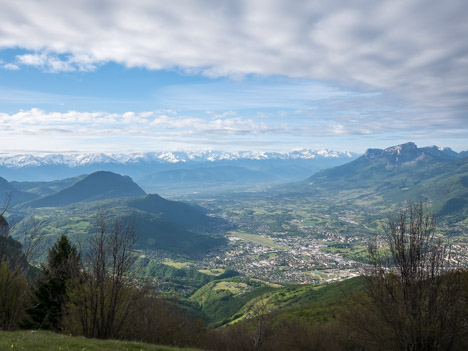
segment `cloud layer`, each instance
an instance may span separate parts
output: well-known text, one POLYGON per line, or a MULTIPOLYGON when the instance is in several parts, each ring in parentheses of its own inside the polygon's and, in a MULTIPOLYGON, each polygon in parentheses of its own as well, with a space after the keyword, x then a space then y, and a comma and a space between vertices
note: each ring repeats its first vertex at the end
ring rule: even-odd
POLYGON ((452 110, 454 114, 466 114, 468 89, 468 3, 463 0, 431 1, 413 0, 363 1, 289 1, 285 0, 179 1, 94 1, 29 0, 15 1, 1 0, 0 5, 0 48, 20 47, 33 52, 18 56, 16 62, 5 63, 5 68, 14 69, 22 65, 32 65, 53 72, 96 69, 100 64, 112 61, 131 67, 144 67, 150 69, 174 68, 210 76, 277 75, 332 81, 340 84, 387 91, 410 100, 418 106, 443 110, 452 110))
POLYGON ((442 127, 447 131, 452 130, 453 137, 463 137, 467 131, 457 120, 446 119, 443 126, 426 120, 422 117, 409 123, 404 114, 399 118, 395 118, 392 111, 374 111, 369 114, 348 112, 328 118, 321 118, 311 111, 281 111, 277 113, 256 115, 252 117, 242 116, 234 112, 217 113, 210 111, 197 115, 184 115, 172 110, 116 113, 68 111, 64 113, 58 112, 47 112, 36 108, 11 114, 0 112, 0 136, 50 135, 77 136, 136 136, 184 138, 223 138, 233 136, 258 137, 270 135, 279 139, 286 136, 291 138, 302 137, 374 135, 396 132, 403 133, 422 133, 442 127))

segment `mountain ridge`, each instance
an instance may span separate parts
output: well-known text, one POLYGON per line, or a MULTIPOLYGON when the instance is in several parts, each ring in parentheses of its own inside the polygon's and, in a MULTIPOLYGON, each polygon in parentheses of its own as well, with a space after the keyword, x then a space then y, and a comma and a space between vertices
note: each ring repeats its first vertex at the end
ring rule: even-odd
POLYGON ((0 207, 10 196, 10 204, 13 205, 27 201, 30 201, 38 198, 39 195, 20 190, 15 187, 3 177, 0 177, 0 207))
POLYGON ((22 167, 34 167, 46 165, 66 165, 70 167, 75 167, 99 163, 131 164, 141 162, 179 163, 194 162, 211 162, 225 160, 230 160, 251 159, 255 160, 270 159, 305 159, 346 157, 351 158, 358 154, 346 151, 337 151, 326 149, 319 149, 315 150, 307 149, 303 149, 284 153, 275 152, 253 151, 228 152, 216 151, 184 152, 146 152, 124 153, 91 153, 59 154, 50 154, 42 156, 30 154, 20 154, 0 157, 0 166, 21 168, 22 167))
MULTIPOLYGON (((336 151, 324 149, 316 150, 303 149, 284 153, 257 151, 227 152, 217 151, 155 152, 120 153, 108 154, 102 153, 33 155, 29 154, 0 156, 0 175, 10 180, 21 181, 52 181, 56 179, 64 179, 103 170, 131 176, 134 180, 148 192, 159 192, 165 190, 172 194, 171 186, 161 190, 157 181, 153 181, 150 176, 160 172, 169 171, 175 171, 179 172, 184 169, 218 167, 244 167, 244 176, 250 171, 267 173, 285 181, 298 181, 313 173, 325 168, 342 164, 358 156, 356 154, 344 151, 336 151), (293 166, 297 171, 288 171, 293 166)), ((248 177, 244 180, 243 175, 239 173, 239 179, 234 180, 241 185, 252 185, 248 177)), ((218 179, 223 180, 224 176, 220 174, 218 179)), ((269 179, 270 183, 277 181, 269 179)))
POLYGON ((449 149, 443 149, 435 147, 427 147, 419 148, 413 143, 407 143, 383 149, 368 149, 364 155, 346 164, 320 171, 303 181, 293 184, 288 188, 292 191, 313 194, 320 194, 349 201, 364 201, 371 204, 398 204, 404 201, 417 201, 421 200, 432 203, 435 213, 446 216, 456 215, 458 219, 463 217, 468 210, 468 157, 453 152, 449 149))
POLYGON ((112 172, 104 171, 97 171, 77 181, 71 185, 53 194, 42 197, 24 204, 27 207, 52 207, 65 206, 79 202, 86 202, 109 199, 115 198, 134 197, 142 196, 146 194, 130 177, 117 174, 112 172))

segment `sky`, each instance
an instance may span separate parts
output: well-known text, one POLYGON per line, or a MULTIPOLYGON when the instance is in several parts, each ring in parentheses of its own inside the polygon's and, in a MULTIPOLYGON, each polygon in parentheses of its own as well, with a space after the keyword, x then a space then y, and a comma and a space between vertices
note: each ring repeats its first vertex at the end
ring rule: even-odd
POLYGON ((411 141, 420 146, 448 146, 457 151, 468 150, 468 2, 461 0, 430 1, 402 0, 381 1, 223 0, 125 0, 89 0, 73 1, 51 0, 0 0, 0 153, 129 152, 179 150, 217 150, 230 151, 253 150, 285 152, 296 149, 327 149, 363 152, 368 148, 383 148, 411 141))

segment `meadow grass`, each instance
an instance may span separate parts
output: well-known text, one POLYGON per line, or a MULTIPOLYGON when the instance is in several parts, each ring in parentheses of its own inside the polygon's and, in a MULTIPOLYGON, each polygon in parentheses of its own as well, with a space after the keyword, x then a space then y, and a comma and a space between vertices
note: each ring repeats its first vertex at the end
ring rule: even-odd
POLYGON ((287 247, 276 243, 272 240, 268 238, 255 234, 251 234, 239 232, 233 232, 235 231, 229 233, 233 236, 252 242, 265 247, 282 250, 290 250, 287 247))
POLYGON ((197 271, 199 272, 207 275, 214 276, 220 276, 226 272, 226 270, 221 268, 215 268, 211 269, 202 269, 197 271))
POLYGON ((214 290, 226 290, 232 293, 232 294, 236 294, 244 292, 247 288, 247 285, 244 283, 225 281, 217 282, 213 289, 214 290))
POLYGON ((162 262, 165 265, 178 269, 183 269, 188 267, 192 265, 191 263, 187 262, 179 262, 171 260, 166 260, 162 262))
POLYGON ((26 331, 5 332, 0 331, 0 350, 23 350, 44 351, 57 350, 102 351, 112 351, 116 350, 127 351, 196 351, 198 349, 181 348, 153 345, 144 343, 124 341, 89 339, 82 337, 69 336, 46 331, 35 331, 30 330, 26 331))

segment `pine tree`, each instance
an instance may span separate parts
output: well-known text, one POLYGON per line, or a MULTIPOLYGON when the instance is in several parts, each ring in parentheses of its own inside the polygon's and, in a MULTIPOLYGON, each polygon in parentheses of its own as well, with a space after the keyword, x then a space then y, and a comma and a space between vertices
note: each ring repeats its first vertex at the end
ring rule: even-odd
POLYGON ((27 312, 31 320, 29 326, 44 329, 60 330, 63 313, 63 307, 67 300, 67 285, 70 279, 77 277, 80 273, 81 258, 77 251, 76 247, 70 243, 66 235, 62 235, 58 242, 49 249, 47 261, 41 266, 42 275, 38 282, 34 293, 33 306, 28 309, 27 312))

